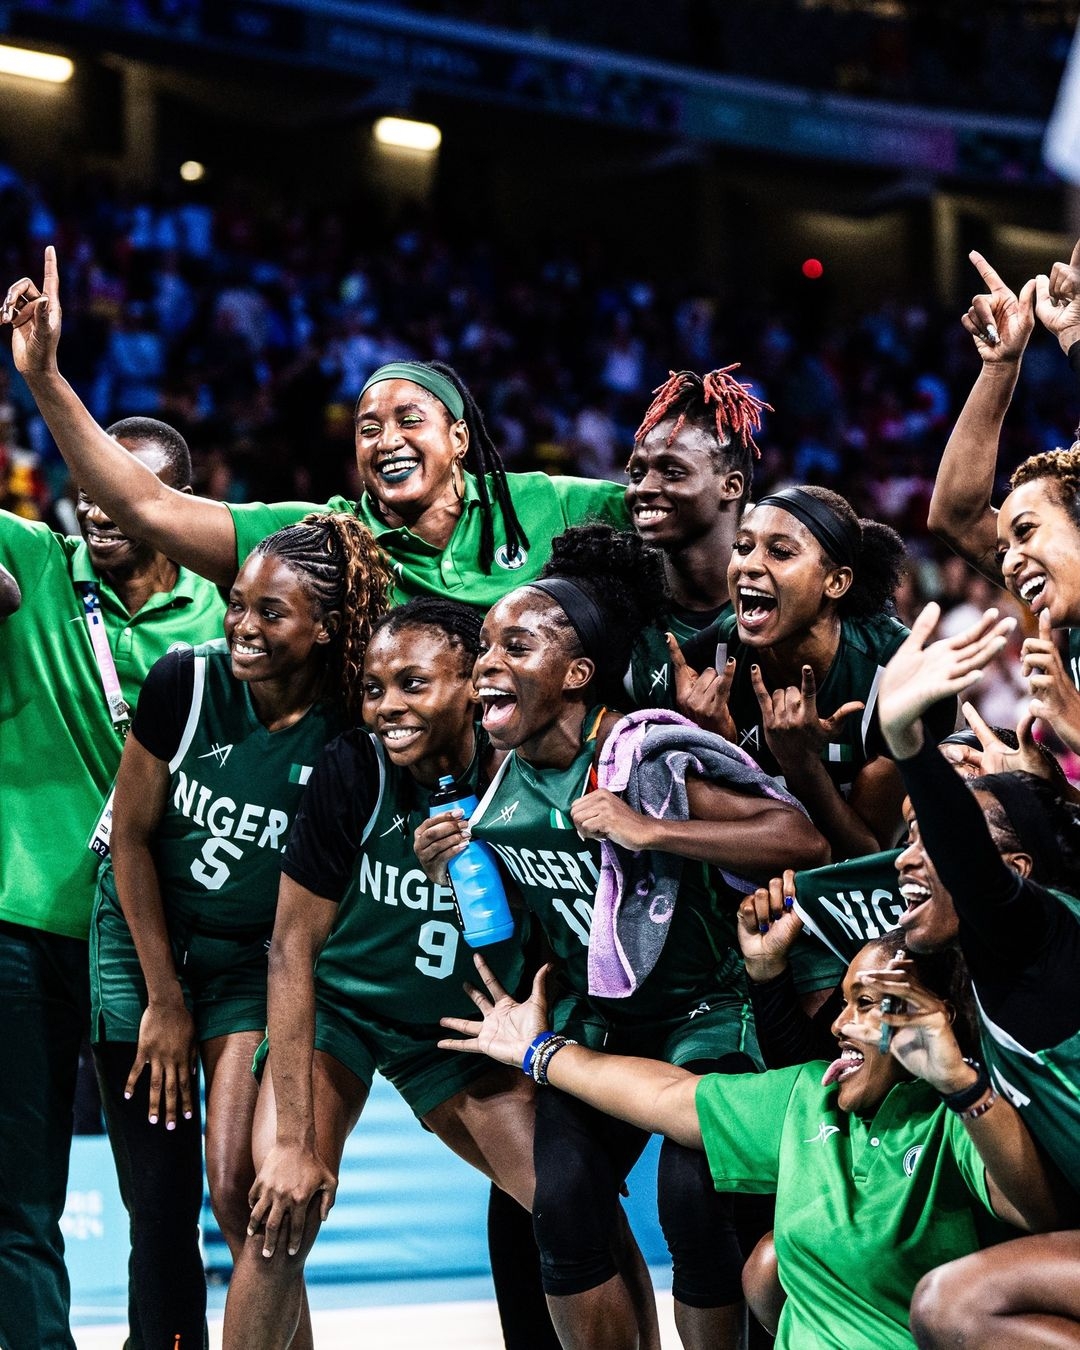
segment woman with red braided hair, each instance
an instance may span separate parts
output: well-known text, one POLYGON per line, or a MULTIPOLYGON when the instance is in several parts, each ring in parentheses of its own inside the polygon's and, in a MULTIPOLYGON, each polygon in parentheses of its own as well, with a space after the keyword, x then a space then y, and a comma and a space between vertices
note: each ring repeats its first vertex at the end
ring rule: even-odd
MULTIPOLYGON (((626 504, 635 529, 644 541, 661 551, 672 601, 667 618, 668 629, 680 645, 730 612, 727 571, 741 514, 751 488, 753 459, 761 457, 753 435, 760 429, 762 412, 772 408, 733 376, 737 363, 699 375, 691 371, 670 372, 668 380, 657 389, 637 431, 627 470, 626 504)), ((626 682, 628 695, 640 706, 674 707, 676 667, 661 630, 650 626, 636 644, 626 682)), ((717 677, 711 665, 702 675, 697 697, 703 697, 717 677)))

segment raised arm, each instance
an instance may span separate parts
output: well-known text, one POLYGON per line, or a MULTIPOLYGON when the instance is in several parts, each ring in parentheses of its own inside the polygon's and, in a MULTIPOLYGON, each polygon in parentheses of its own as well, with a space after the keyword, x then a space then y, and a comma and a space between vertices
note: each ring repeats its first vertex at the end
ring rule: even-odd
POLYGON ((125 534, 149 543, 170 558, 217 583, 228 584, 236 574, 236 537, 231 514, 224 504, 176 490, 161 482, 154 472, 134 458, 99 426, 58 369, 56 356, 61 330, 58 270, 54 247, 46 250, 42 289, 25 277, 9 288, 0 311, 0 322, 12 326, 12 356, 79 487, 102 508, 125 534))
POLYGON ((1033 300, 1036 282, 1029 279, 1017 297, 980 253, 972 252, 969 256, 989 290, 976 296, 961 322, 973 338, 983 365, 947 442, 937 474, 928 516, 929 527, 962 557, 999 586, 1002 577, 997 558, 996 512, 991 504, 1001 430, 1019 375, 1021 361, 1034 325, 1033 300))
POLYGON ((193 1074, 197 1047, 193 1019, 185 1004, 174 961, 152 849, 154 835, 164 813, 169 785, 169 765, 156 757, 131 734, 126 741, 116 782, 111 839, 111 853, 119 901, 136 947, 149 1000, 141 1019, 135 1059, 124 1091, 128 1097, 146 1067, 150 1067, 149 1120, 155 1124, 163 1114, 166 1128, 174 1129, 178 1102, 186 1119, 194 1113, 193 1074))

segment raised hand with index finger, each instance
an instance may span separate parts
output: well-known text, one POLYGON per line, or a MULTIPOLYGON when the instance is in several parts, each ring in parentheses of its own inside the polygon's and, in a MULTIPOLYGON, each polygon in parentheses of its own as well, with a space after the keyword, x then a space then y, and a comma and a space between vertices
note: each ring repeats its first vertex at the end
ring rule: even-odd
POLYGON ((1007 286, 993 267, 981 254, 974 250, 968 255, 987 287, 987 292, 975 296, 966 314, 961 317, 962 326, 973 336, 980 357, 985 365, 1014 364, 1019 362, 1030 338, 1035 320, 1033 303, 1036 286, 1034 277, 1027 281, 1018 296, 1007 286))
POLYGON ((45 251, 43 282, 40 290, 31 278, 24 277, 9 287, 0 310, 0 323, 11 325, 12 333, 12 355, 17 370, 26 378, 39 373, 56 373, 56 354, 61 328, 58 269, 55 249, 50 244, 45 251))
POLYGON ((862 701, 849 701, 826 717, 819 717, 816 704, 817 690, 813 668, 807 664, 802 667, 800 686, 781 687, 771 692, 766 687, 759 667, 755 664, 750 667, 751 682, 762 716, 762 723, 769 749, 784 770, 789 772, 792 762, 806 758, 817 759, 837 734, 844 719, 866 707, 862 701))

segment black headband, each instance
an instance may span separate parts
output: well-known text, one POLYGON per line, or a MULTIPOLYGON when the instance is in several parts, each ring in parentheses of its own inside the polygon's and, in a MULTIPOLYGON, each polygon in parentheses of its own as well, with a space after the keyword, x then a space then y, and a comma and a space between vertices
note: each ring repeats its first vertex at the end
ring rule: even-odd
POLYGON ((854 566, 861 551, 861 532, 857 524, 841 517, 823 502, 800 487, 788 487, 767 495, 756 502, 754 506, 772 505, 787 512, 803 523, 832 560, 842 566, 854 566))
POLYGON ((986 775, 974 781, 973 785, 976 789, 989 791, 999 802, 1022 849, 1032 858, 1033 879, 1044 883, 1057 872, 1056 858, 1061 854, 1055 833, 1047 822, 1044 808, 1034 791, 1014 774, 1005 772, 986 775))
POLYGON ((544 592, 562 608, 575 631, 587 656, 600 664, 606 646, 604 619, 600 609, 592 597, 573 580, 563 577, 552 577, 527 583, 530 587, 544 592))
POLYGON ((955 732, 943 738, 937 742, 938 746, 951 745, 958 745, 970 748, 980 752, 984 747, 974 731, 968 729, 964 729, 955 732))

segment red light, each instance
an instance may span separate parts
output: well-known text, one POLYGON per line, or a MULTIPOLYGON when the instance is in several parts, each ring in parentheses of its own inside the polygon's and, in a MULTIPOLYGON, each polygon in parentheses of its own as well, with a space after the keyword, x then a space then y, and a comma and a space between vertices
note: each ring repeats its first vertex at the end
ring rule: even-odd
POLYGON ((822 264, 817 258, 808 258, 803 263, 801 267, 802 274, 808 279, 815 280, 821 277, 824 269, 822 264))

